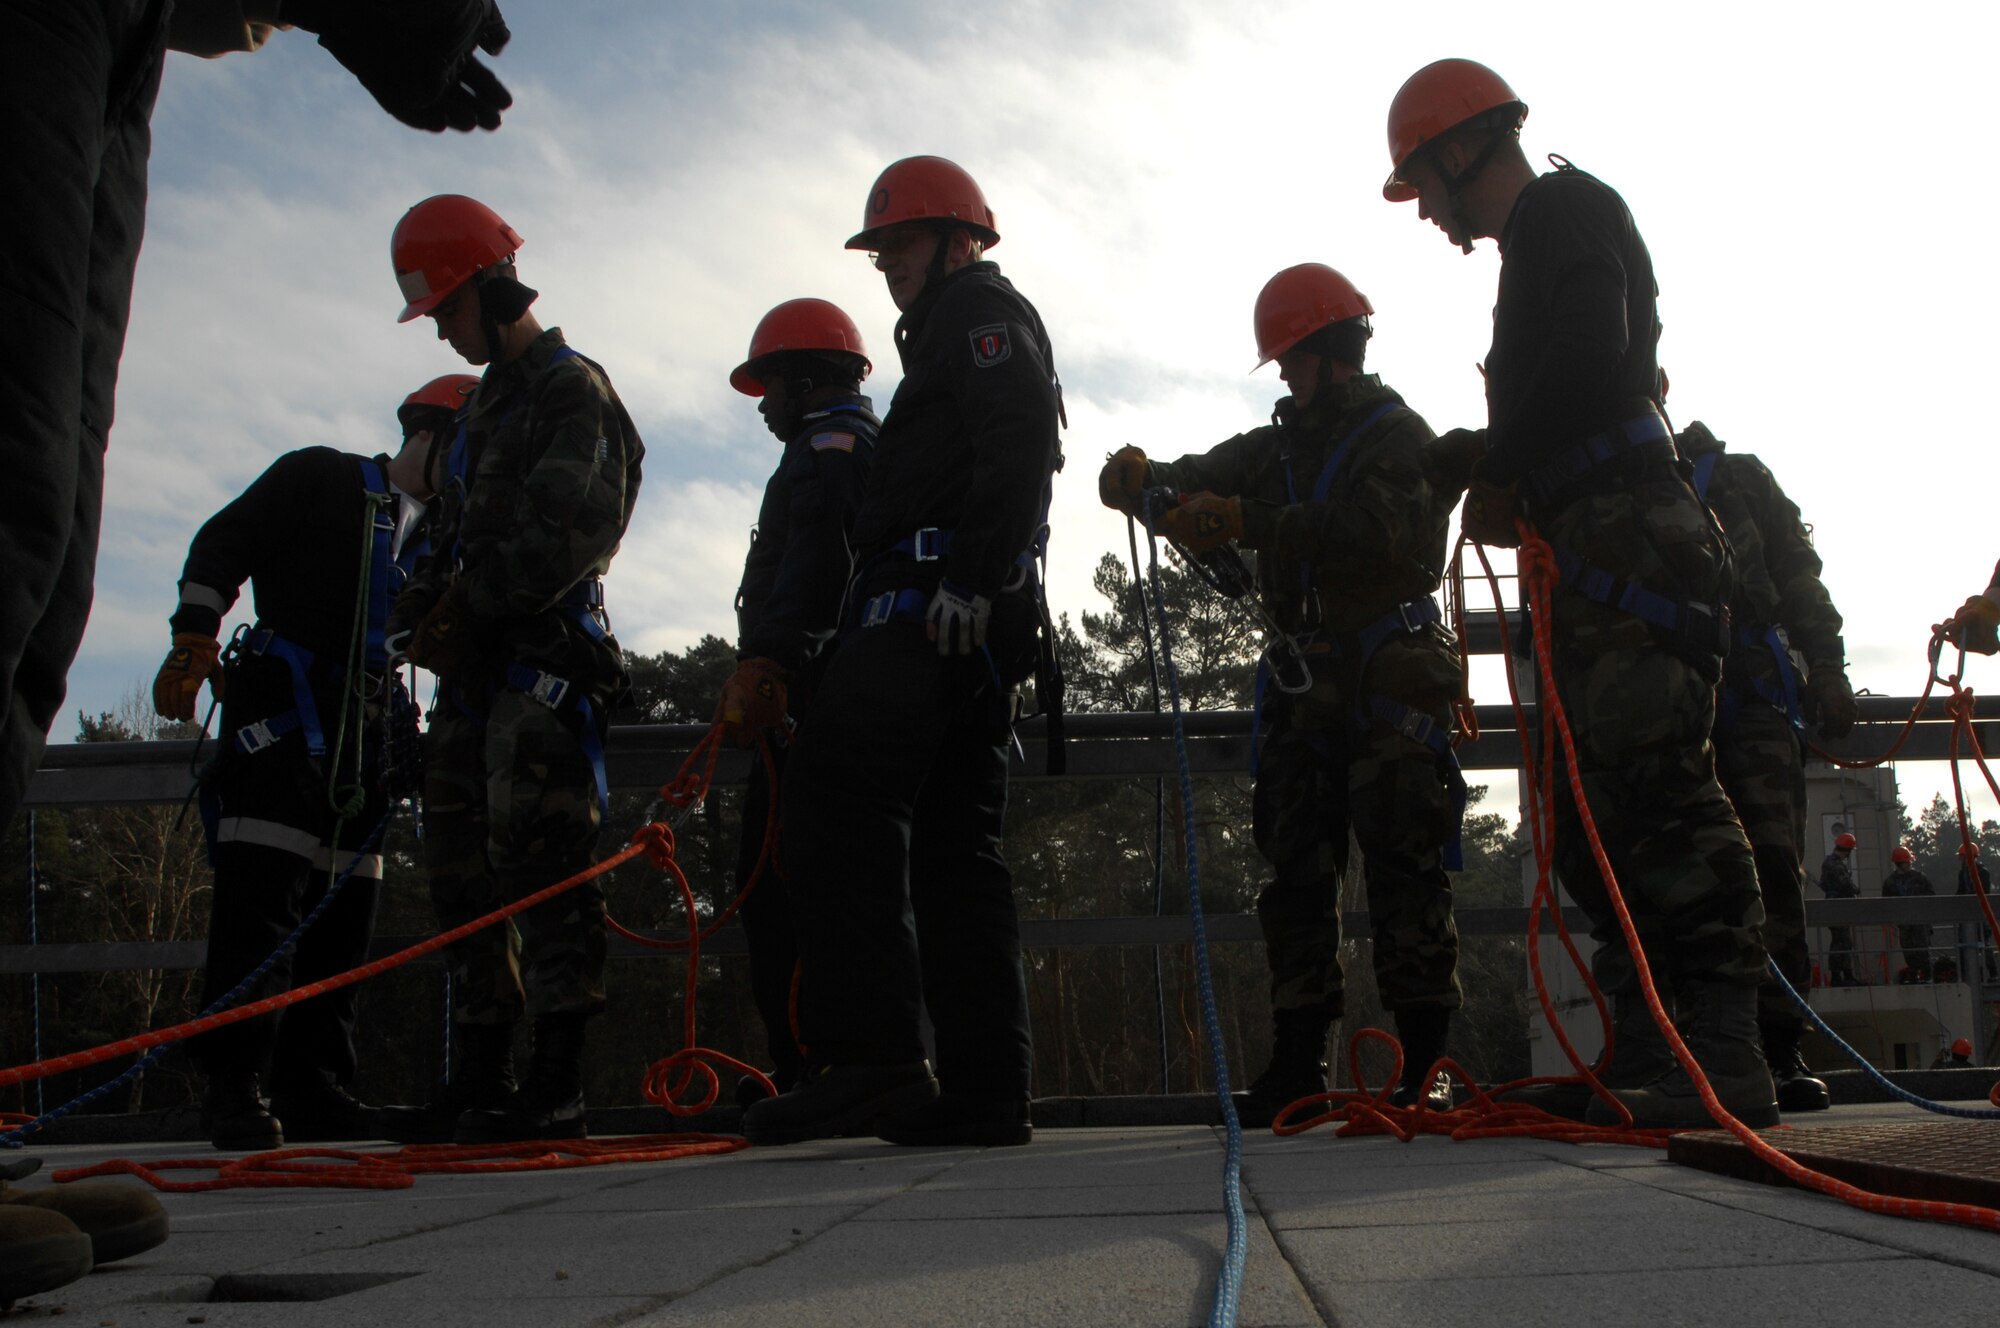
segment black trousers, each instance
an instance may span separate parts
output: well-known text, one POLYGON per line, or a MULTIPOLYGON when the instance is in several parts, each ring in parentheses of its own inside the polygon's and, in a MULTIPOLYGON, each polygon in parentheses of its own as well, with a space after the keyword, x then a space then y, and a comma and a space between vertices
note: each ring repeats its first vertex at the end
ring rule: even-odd
MULTIPOLYGON (((764 1025, 774 1078, 789 1084, 797 1079, 803 1060, 791 1028, 791 997, 799 953, 794 916, 784 884, 774 862, 768 866, 739 911, 749 949, 750 976, 753 1000, 764 1025)), ((743 821, 735 879, 739 892, 755 873, 765 842, 772 799, 771 780, 760 757, 755 756, 743 803, 743 821)), ((782 772, 785 750, 773 748, 774 759, 782 772)))
MULTIPOLYGON (((308 757, 303 735, 295 731, 262 751, 226 755, 204 790, 215 882, 202 1001, 205 1009, 253 972, 324 898, 334 877, 347 869, 385 816, 389 804, 383 782, 371 772, 364 780, 367 793, 360 810, 342 820, 333 811, 322 764, 308 757)), ((254 1019, 217 1029, 191 1040, 189 1050, 209 1074, 266 1070, 275 1091, 296 1091, 327 1083, 348 1084, 356 1072, 355 1028, 358 987, 347 987, 254 1019)), ((279 960, 235 1006, 351 969, 365 959, 376 916, 383 869, 379 838, 290 956, 279 960)), ((230 669, 230 697, 224 708, 224 741, 248 719, 276 713, 290 697, 282 666, 262 660, 230 669)), ((321 715, 330 723, 337 696, 321 699, 321 715)))
POLYGON ((941 658, 920 623, 896 622, 849 632, 835 652, 795 741, 782 781, 780 862, 798 918, 804 966, 800 1005, 806 1053, 822 1064, 894 1064, 922 1058, 921 1015, 926 1006, 934 1027, 938 1076, 945 1091, 976 1097, 1018 1097, 1029 1093, 1032 1054, 1016 910, 1000 842, 1006 799, 1008 730, 1000 676, 1018 676, 1021 629, 996 609, 993 633, 998 669, 983 655, 941 658))
POLYGON ((156 0, 9 0, 0 7, 0 122, 8 126, 8 146, 0 155, 0 210, 0 468, 9 477, 0 494, 0 716, 0 825, 12 820, 65 696, 67 670, 80 644, 91 605, 106 446, 145 211, 151 115, 164 53, 165 6, 156 0))

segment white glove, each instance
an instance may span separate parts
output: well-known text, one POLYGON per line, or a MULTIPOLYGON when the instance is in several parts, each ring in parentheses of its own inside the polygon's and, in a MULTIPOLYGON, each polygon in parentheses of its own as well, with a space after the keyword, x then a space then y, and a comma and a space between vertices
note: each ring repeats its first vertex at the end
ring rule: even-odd
POLYGON ((927 609, 926 626, 928 639, 936 642, 940 655, 970 655, 976 647, 985 647, 992 603, 988 597, 968 593, 944 579, 940 584, 927 609))

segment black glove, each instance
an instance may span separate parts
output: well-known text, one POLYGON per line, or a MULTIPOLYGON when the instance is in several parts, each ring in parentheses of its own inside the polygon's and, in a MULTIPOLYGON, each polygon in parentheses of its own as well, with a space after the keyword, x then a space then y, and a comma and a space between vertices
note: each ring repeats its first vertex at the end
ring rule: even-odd
POLYGON ((494 0, 287 0, 285 21, 318 34, 320 44, 354 75, 386 111, 408 125, 427 131, 497 129, 513 98, 497 78, 472 52, 475 48, 497 56, 512 36, 494 0))

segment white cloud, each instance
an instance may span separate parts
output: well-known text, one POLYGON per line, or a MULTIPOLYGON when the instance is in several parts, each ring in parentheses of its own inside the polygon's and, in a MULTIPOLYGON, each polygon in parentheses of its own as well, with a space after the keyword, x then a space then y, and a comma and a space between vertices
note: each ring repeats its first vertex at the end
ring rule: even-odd
POLYGON ((390 440, 393 404, 416 383, 458 367, 424 324, 397 328, 385 241, 400 210, 431 191, 469 191, 496 205, 527 237, 522 274, 545 292, 541 310, 609 370, 648 441, 646 497, 611 584, 621 634, 649 651, 732 630, 729 603, 756 494, 777 456, 748 403, 724 382, 764 308, 801 293, 832 298, 855 315, 875 352, 880 405, 896 380, 892 309, 862 258, 840 251, 874 172, 901 154, 938 151, 972 168, 992 197, 1006 238, 994 256, 1046 316, 1073 423, 1055 509, 1056 607, 1094 607, 1088 572, 1125 534, 1089 493, 1099 457, 1126 441, 1172 457, 1261 422, 1277 383, 1250 377, 1249 305, 1271 272, 1307 258, 1334 263, 1370 293, 1379 311, 1372 363, 1439 427, 1476 422, 1496 257, 1461 258, 1409 210, 1381 203, 1384 108, 1403 76, 1439 54, 1473 54, 1502 70, 1531 104, 1529 150, 1561 150, 1626 194, 1657 258, 1675 407, 1770 462, 1812 522, 1848 627, 1856 685, 1914 693, 1927 625, 1983 583, 1997 549, 1984 520, 1994 269, 1977 254, 1995 215, 1994 190, 1964 142, 1986 120, 1991 7, 1937 5, 1867 25, 1707 3, 1667 11, 1574 4, 1361 9, 1288 0, 1228 7, 1136 3, 948 12, 912 5, 514 4, 515 44, 498 63, 519 101, 499 135, 416 135, 383 117, 332 62, 294 33, 255 57, 173 62, 156 119, 155 195, 113 446, 99 606, 78 675, 79 703, 101 708, 154 663, 186 538, 280 450, 317 442, 370 451, 390 440))

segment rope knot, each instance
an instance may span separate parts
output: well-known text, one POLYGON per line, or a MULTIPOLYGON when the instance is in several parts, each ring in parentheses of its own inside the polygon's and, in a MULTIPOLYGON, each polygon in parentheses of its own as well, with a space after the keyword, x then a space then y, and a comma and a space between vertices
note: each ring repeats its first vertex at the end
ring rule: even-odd
POLYGON ((664 871, 674 860, 676 845, 672 828, 664 823, 655 821, 639 827, 633 834, 630 842, 642 849, 650 862, 657 868, 664 871))
POLYGON ((1523 577, 1532 579, 1550 588, 1560 585, 1561 576, 1556 563, 1553 547, 1537 533, 1525 519, 1518 519, 1517 527, 1521 540, 1517 553, 1517 561, 1523 577))

